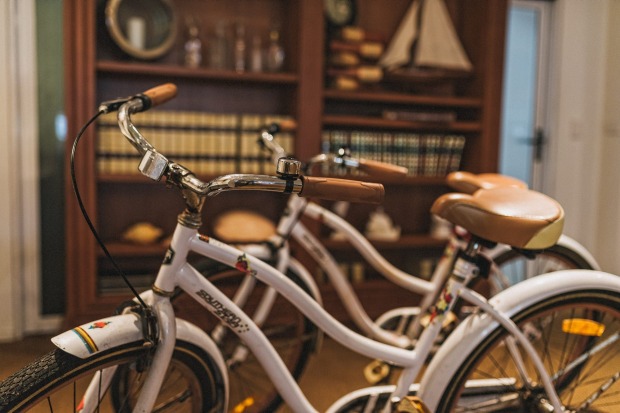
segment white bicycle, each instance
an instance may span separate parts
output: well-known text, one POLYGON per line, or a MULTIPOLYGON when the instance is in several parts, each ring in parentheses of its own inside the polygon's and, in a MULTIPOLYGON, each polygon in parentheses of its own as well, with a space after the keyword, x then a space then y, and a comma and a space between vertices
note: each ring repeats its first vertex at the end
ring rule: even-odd
MULTIPOLYGON (((429 280, 408 274, 389 263, 356 228, 339 215, 308 199, 291 195, 273 235, 263 242, 235 246, 271 264, 290 278, 321 304, 322 298, 314 277, 290 252, 288 240, 292 239, 314 259, 333 287, 352 321, 368 337, 403 348, 414 347, 428 316, 429 308, 435 303, 450 274, 455 253, 466 244, 464 231, 454 232, 448 241, 441 260, 429 280), (336 258, 308 228, 302 218, 322 223, 348 241, 368 264, 387 279, 421 297, 419 306, 392 309, 372 321, 348 278, 341 269, 336 258)), ((295 379, 299 379, 312 354, 321 342, 320 333, 308 319, 300 315, 275 322, 272 312, 274 305, 280 313, 285 302, 279 301, 275 289, 258 282, 256 278, 213 261, 199 271, 219 288, 227 292, 236 305, 252 316, 254 322, 266 332, 295 379)), ((475 279, 488 282, 492 296, 516 283, 543 273, 569 269, 600 269, 597 262, 587 250, 572 238, 562 235, 556 244, 535 253, 514 249, 507 244, 487 243, 479 256, 484 258, 486 272, 475 279)), ((274 411, 282 400, 258 362, 234 334, 228 333, 225 325, 202 322, 201 327, 209 332, 222 352, 229 367, 231 405, 254 411, 274 411)), ((394 181, 407 175, 405 168, 377 161, 351 158, 344 149, 335 154, 322 154, 314 157, 304 167, 306 177, 310 171, 328 166, 346 171, 362 171, 373 179, 387 178, 394 181)), ((496 174, 474 175, 463 171, 448 175, 447 183, 459 191, 472 194, 478 190, 507 186, 526 188, 524 182, 496 174)), ((294 122, 268 125, 260 132, 259 143, 269 151, 275 165, 288 155, 277 140, 277 132, 294 130, 294 122)), ((365 375, 371 384, 387 381, 392 371, 388 363, 377 361, 365 368, 365 375)), ((445 337, 471 309, 467 308, 449 318, 436 345, 441 343, 445 337)), ((180 293, 174 301, 182 311, 188 298, 180 293)), ((228 222, 226 227, 243 228, 247 225, 242 218, 232 223, 228 222)))
MULTIPOLYGON (((191 251, 238 269, 271 286, 335 340, 354 351, 404 367, 396 385, 365 388, 344 396, 329 408, 328 412, 391 412, 406 402, 408 393, 415 393, 432 412, 467 411, 608 411, 617 411, 620 401, 618 386, 620 359, 620 278, 603 272, 579 270, 561 271, 529 279, 500 293, 489 301, 467 287, 479 273, 479 254, 485 241, 500 242, 519 248, 537 250, 553 245, 562 232, 563 209, 552 199, 532 191, 501 188, 477 191, 474 195, 453 194, 440 197, 431 211, 474 234, 466 247, 457 254, 450 276, 431 312, 431 319, 412 349, 403 349, 359 335, 334 320, 317 302, 283 274, 252 255, 199 233, 201 210, 210 196, 233 190, 260 190, 351 201, 378 202, 382 196, 382 186, 345 180, 305 177, 296 174, 297 161, 282 159, 278 177, 258 175, 228 175, 206 183, 157 152, 131 123, 130 115, 172 98, 177 90, 169 84, 127 99, 120 107, 118 117, 121 130, 143 156, 140 171, 157 181, 164 175, 168 184, 181 190, 187 207, 180 215, 169 249, 152 289, 141 294, 117 316, 107 317, 75 328, 52 339, 58 348, 0 383, 0 411, 24 411, 35 407, 57 411, 64 409, 83 412, 104 411, 227 411, 228 377, 224 359, 210 336, 186 321, 176 318, 170 300, 178 286, 236 333, 258 359, 287 404, 296 412, 315 412, 266 336, 248 315, 185 260, 191 251), (422 375, 420 384, 412 386, 442 329, 443 317, 462 300, 481 310, 467 319, 446 339, 422 375)), ((117 103, 101 107, 100 114, 116 108, 117 103)))

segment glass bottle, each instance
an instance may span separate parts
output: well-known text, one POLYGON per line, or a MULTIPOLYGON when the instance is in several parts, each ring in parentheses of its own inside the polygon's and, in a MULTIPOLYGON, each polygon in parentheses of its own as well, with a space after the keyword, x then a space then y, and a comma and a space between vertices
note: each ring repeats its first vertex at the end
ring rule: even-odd
POLYGON ((254 34, 252 41, 252 46, 250 60, 250 70, 254 72, 261 72, 263 69, 263 58, 262 41, 260 35, 254 34))
POLYGON ((280 42, 280 35, 279 31, 275 29, 270 31, 270 43, 268 47, 267 54, 267 69, 272 72, 280 71, 282 69, 285 55, 284 50, 280 42))
POLYGON ((184 62, 185 66, 193 68, 196 68, 200 66, 202 62, 202 42, 199 37, 199 30, 197 25, 193 19, 187 19, 188 33, 188 38, 184 46, 185 51, 184 62))
POLYGON ((228 68, 228 60, 229 42, 227 34, 227 24, 223 21, 219 21, 216 26, 214 35, 209 45, 209 66, 214 69, 224 70, 228 68))
POLYGON ((242 72, 246 70, 246 49, 245 26, 241 23, 237 23, 235 32, 234 55, 234 69, 238 72, 242 72))

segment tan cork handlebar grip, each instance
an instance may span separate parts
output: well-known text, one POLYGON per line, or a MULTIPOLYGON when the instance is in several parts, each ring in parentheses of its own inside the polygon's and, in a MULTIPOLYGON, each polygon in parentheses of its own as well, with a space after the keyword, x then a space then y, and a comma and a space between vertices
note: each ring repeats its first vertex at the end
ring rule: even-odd
POLYGON ((278 123, 280 133, 281 132, 291 132, 295 131, 297 127, 297 123, 293 120, 282 120, 282 121, 278 123))
POLYGON ((406 177, 408 172, 407 168, 392 164, 378 161, 363 159, 359 159, 359 165, 358 169, 370 175, 374 178, 398 179, 402 179, 406 177))
POLYGON ((384 196, 384 188, 382 184, 357 181, 344 179, 334 178, 313 177, 303 176, 303 189, 299 195, 305 197, 314 197, 327 200, 338 200, 361 203, 366 203, 379 204, 383 202, 384 196))
POLYGON ((175 97, 177 93, 177 86, 171 83, 167 83, 154 87, 142 93, 149 98, 151 102, 151 107, 154 107, 164 103, 171 99, 175 97))

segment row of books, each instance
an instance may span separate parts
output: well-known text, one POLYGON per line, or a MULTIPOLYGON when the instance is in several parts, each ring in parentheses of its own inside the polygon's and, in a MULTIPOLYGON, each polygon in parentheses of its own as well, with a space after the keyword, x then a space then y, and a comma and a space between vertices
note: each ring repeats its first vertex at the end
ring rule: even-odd
MULTIPOLYGON (((171 160, 180 163, 199 175, 218 175, 230 173, 264 173, 271 174, 275 171, 269 153, 262 149, 258 143, 260 130, 266 125, 291 119, 291 117, 276 115, 236 114, 221 114, 202 112, 172 111, 160 111, 154 110, 134 115, 132 119, 140 132, 157 150, 171 160)), ((121 134, 114 114, 101 116, 97 130, 97 169, 99 174, 137 174, 140 158, 137 152, 121 134)), ((288 153, 294 153, 294 136, 288 132, 278 134, 278 140, 288 153)))
MULTIPOLYGON (((341 147, 349 147, 352 157, 380 161, 394 164, 408 168, 408 175, 415 176, 442 177, 451 172, 459 169, 465 143, 465 137, 461 135, 449 135, 402 133, 381 133, 362 131, 331 130, 323 132, 322 141, 322 151, 335 153, 341 147)), ((340 168, 330 167, 322 172, 325 173, 338 175, 352 172, 344 171, 340 168)))

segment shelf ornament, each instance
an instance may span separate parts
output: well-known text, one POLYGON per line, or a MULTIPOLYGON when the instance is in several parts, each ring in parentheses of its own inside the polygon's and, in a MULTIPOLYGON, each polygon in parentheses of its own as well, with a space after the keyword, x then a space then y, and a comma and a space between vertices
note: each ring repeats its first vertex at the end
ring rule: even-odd
POLYGON ((401 230, 400 226, 395 226, 391 218, 390 218, 381 207, 375 211, 371 212, 369 220, 366 227, 365 234, 366 237, 371 240, 384 241, 395 241, 400 238, 401 230))
POLYGON ((408 75, 413 81, 417 76, 423 80, 433 77, 450 77, 467 75, 472 72, 473 66, 466 53, 461 43, 451 20, 449 13, 443 0, 413 0, 384 53, 379 61, 379 65, 385 69, 387 75, 402 76, 404 81, 408 75))

